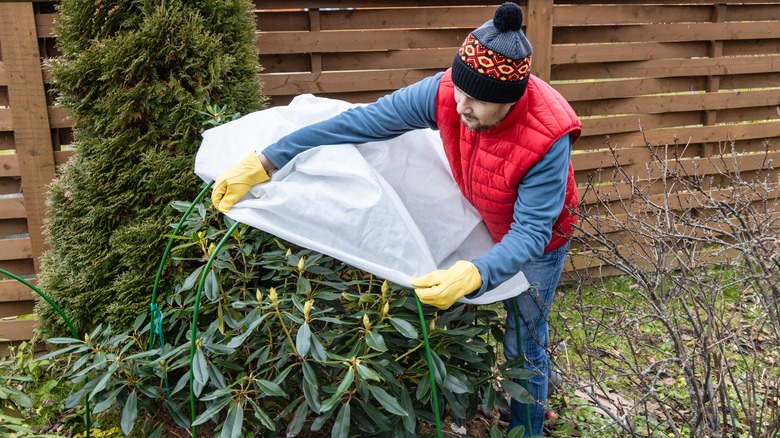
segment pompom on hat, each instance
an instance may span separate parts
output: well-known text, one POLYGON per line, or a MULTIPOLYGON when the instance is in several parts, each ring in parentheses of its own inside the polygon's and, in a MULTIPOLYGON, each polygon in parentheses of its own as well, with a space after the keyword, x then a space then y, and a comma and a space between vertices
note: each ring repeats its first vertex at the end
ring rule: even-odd
POLYGON ((520 8, 516 3, 506 2, 497 9, 493 18, 469 34, 456 55, 452 65, 452 78, 454 85, 470 96, 481 101, 493 103, 510 103, 519 100, 524 93, 529 79, 532 49, 531 45, 521 30, 523 16, 520 8))

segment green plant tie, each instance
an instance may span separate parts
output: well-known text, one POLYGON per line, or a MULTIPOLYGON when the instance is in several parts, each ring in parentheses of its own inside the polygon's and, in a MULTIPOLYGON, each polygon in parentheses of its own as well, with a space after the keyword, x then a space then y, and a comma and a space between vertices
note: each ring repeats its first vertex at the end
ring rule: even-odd
MULTIPOLYGON (((149 348, 153 348, 155 339, 159 339, 160 355, 163 356, 163 349, 165 344, 162 326, 163 315, 161 310, 155 302, 150 305, 151 317, 151 323, 152 339, 149 348)), ((168 379, 167 372, 163 371, 163 380, 167 394, 170 396, 170 389, 168 379)))
MULTIPOLYGON (((62 309, 46 294, 41 290, 29 282, 19 276, 4 269, 0 268, 0 273, 9 277, 23 284, 35 292, 54 308, 54 309, 62 318, 68 327, 72 335, 76 339, 80 339, 79 335, 71 321, 62 309)), ((91 430, 91 425, 89 395, 85 395, 85 402, 86 406, 85 415, 86 438, 90 438, 91 430)), ((84 381, 88 383, 88 379, 84 381)))
MULTIPOLYGON (((194 304, 191 327, 190 352, 190 363, 189 378, 190 394, 191 424, 195 422, 196 416, 196 411, 194 389, 194 372, 193 365, 196 349, 197 321, 201 297, 209 271, 214 260, 240 223, 235 221, 220 241, 209 258, 201 274, 194 304)), ((197 437, 197 426, 193 425, 191 427, 193 437, 197 437)))

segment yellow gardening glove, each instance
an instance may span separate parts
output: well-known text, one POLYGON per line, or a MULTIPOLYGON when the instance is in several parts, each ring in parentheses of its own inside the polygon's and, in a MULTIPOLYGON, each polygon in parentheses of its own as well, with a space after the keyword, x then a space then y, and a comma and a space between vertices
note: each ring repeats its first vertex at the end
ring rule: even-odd
POLYGON ((212 195, 212 201, 216 209, 221 212, 225 213, 237 202, 246 195, 252 186, 269 180, 270 178, 256 154, 253 152, 238 163, 224 172, 216 179, 212 195))
POLYGON ((415 286, 415 290, 421 302, 431 305, 443 310, 448 308, 460 298, 481 288, 482 280, 478 270, 472 262, 460 260, 447 270, 437 270, 420 277, 411 279, 411 284, 415 286))

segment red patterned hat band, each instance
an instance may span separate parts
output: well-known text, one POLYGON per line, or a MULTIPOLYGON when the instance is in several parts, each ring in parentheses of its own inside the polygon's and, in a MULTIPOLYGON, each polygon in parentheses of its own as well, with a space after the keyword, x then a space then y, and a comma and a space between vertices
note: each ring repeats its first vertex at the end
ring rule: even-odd
POLYGON ((521 59, 515 60, 506 57, 482 45, 479 40, 470 33, 458 51, 458 57, 469 67, 477 73, 502 81, 518 82, 526 80, 530 72, 531 54, 521 59))

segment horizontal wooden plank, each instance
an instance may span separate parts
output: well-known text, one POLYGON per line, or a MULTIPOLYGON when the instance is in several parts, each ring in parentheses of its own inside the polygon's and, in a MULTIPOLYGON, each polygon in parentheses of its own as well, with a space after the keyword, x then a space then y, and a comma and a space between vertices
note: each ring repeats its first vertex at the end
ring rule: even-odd
POLYGON ((585 4, 571 5, 563 5, 557 4, 554 9, 553 20, 553 26, 594 25, 632 24, 653 23, 706 22, 711 20, 712 9, 710 5, 628 5, 622 4, 600 5, 585 4))
POLYGON ((50 13, 39 13, 35 15, 36 30, 38 38, 50 38, 54 37, 55 19, 57 15, 50 13))
POLYGON ((4 320, 0 321, 0 339, 6 341, 17 341, 28 340, 32 338, 33 332, 39 326, 39 322, 37 318, 28 318, 24 319, 4 320))
POLYGON ((26 217, 21 217, 23 218, 7 219, 0 220, 0 239, 9 236, 14 235, 29 234, 29 229, 27 223, 26 217))
POLYGON ((731 4, 727 7, 725 20, 729 21, 752 21, 769 20, 780 21, 780 5, 775 2, 771 3, 750 5, 731 4))
POLYGON ((579 105, 574 109, 587 107, 587 115, 632 114, 641 114, 664 113, 701 110, 715 110, 756 107, 780 104, 780 88, 774 89, 735 91, 725 91, 714 93, 688 93, 647 96, 642 96, 592 101, 579 105))
MULTIPOLYGON (((638 131, 613 134, 609 135, 610 144, 614 147, 625 148, 645 145, 645 138, 650 144, 657 145, 674 144, 676 140, 680 144, 723 143, 751 139, 758 140, 780 138, 780 121, 764 121, 766 122, 703 126, 690 126, 668 127, 654 129, 645 127, 644 133, 638 131)), ((604 136, 594 136, 590 138, 585 138, 576 142, 574 147, 579 149, 591 147, 597 144, 601 147, 605 147, 604 136)))
POLYGON ((24 198, 21 196, 14 196, 10 197, 4 196, 0 196, 0 219, 13 219, 26 217, 26 212, 24 204, 24 198))
POLYGON ((624 150, 625 152, 613 155, 606 149, 591 151, 573 151, 571 159, 573 167, 578 171, 599 169, 607 167, 613 167, 616 161, 622 166, 626 166, 639 163, 646 162, 649 157, 649 153, 646 149, 638 148, 624 150))
POLYGON ((70 150, 66 151, 54 151, 55 165, 59 166, 66 163, 67 161, 75 152, 74 150, 70 150))
MULTIPOLYGON (((686 92, 705 90, 706 84, 705 78, 684 78, 637 78, 598 81, 594 80, 589 80, 566 82, 554 81, 550 84, 557 90, 570 102, 631 97, 641 95, 686 92)), ((763 79, 756 82, 764 83, 763 79)))
POLYGON ((333 93, 353 91, 386 90, 394 90, 412 84, 441 70, 411 70, 399 69, 393 70, 337 72, 286 74, 261 74, 260 78, 264 85, 262 90, 269 95, 294 95, 308 93, 333 93))
MULTIPOLYGON (((620 4, 603 5, 589 4, 566 5, 556 4, 554 11, 554 26, 627 24, 658 23, 706 22, 713 21, 713 1, 706 4, 659 4, 653 1, 654 5, 638 4, 634 5, 620 4)), ((778 4, 732 4, 727 5, 723 21, 741 22, 760 21, 775 21, 780 20, 780 8, 778 4)))
POLYGON ((653 129, 700 125, 704 116, 702 112, 678 112, 674 113, 614 115, 605 116, 587 117, 581 116, 583 125, 583 136, 606 135, 614 136, 618 134, 636 132, 643 129, 646 130, 653 129))
POLYGON ((70 128, 74 126, 74 121, 70 115, 69 111, 65 108, 53 106, 49 106, 47 109, 49 120, 50 127, 53 129, 56 128, 70 128))
POLYGON ((441 8, 421 6, 412 8, 395 7, 391 8, 321 10, 305 11, 269 11, 257 14, 257 29, 264 32, 281 31, 301 31, 314 30, 312 24, 319 24, 319 31, 338 30, 384 29, 416 29, 453 28, 474 29, 493 17, 495 7, 482 5, 480 6, 456 7, 441 8))
POLYGON ((553 44, 586 44, 595 43, 660 42, 705 41, 732 40, 756 40, 777 38, 780 34, 780 27, 774 21, 758 21, 745 23, 726 22, 722 23, 688 23, 674 24, 658 23, 635 25, 621 25, 586 27, 573 26, 555 28, 553 34, 553 44))
POLYGON ((470 30, 456 29, 444 29, 440 30, 362 30, 318 32, 258 32, 256 45, 261 57, 266 54, 305 53, 325 53, 361 51, 378 51, 423 48, 433 48, 452 47, 454 51, 461 45, 470 30))
MULTIPOLYGON (((348 52, 319 54, 321 66, 321 71, 339 71, 363 69, 395 69, 406 68, 410 69, 433 68, 444 70, 450 66, 456 53, 456 48, 444 48, 395 50, 372 52, 348 52)), ((287 54, 285 55, 264 55, 260 57, 260 63, 263 68, 263 74, 311 72, 311 56, 307 54, 287 54)))
POLYGON ((0 108, 0 131, 13 131, 12 113, 10 108, 0 108))
POLYGON ((34 313, 35 301, 29 300, 24 301, 0 302, 0 318, 4 318, 29 314, 34 313))
POLYGON ((642 61, 647 60, 673 58, 707 57, 709 52, 709 42, 695 42, 654 43, 650 42, 617 43, 554 45, 552 49, 552 64, 558 65, 563 64, 570 64, 606 62, 642 61))
POLYGON ((0 157, 0 177, 20 177, 20 170, 18 158, 18 155, 14 154, 2 154, 0 157))
POLYGON ((559 65, 552 69, 553 81, 590 79, 625 78, 718 76, 723 75, 769 73, 780 72, 780 54, 768 54, 764 56, 744 56, 687 59, 683 58, 628 62, 577 64, 559 65))
POLYGON ((11 260, 28 259, 32 257, 32 250, 29 236, 25 238, 0 239, 0 260, 11 260))
MULTIPOLYGON (((357 3, 353 0, 332 0, 328 1, 306 0, 296 0, 293 7, 290 1, 282 0, 253 0, 256 10, 292 10, 306 8, 354 8, 357 3)), ((359 7, 364 8, 373 8, 402 7, 421 6, 421 0, 360 0, 359 7)), ((488 1, 464 0, 425 0, 425 6, 467 6, 483 4, 493 5, 495 7, 499 6, 502 2, 488 1)))
MULTIPOLYGON (((35 299, 33 298, 38 295, 31 289, 22 283, 12 279, 0 280, 0 302, 25 301, 35 299)), ((25 278, 25 280, 36 286, 36 282, 35 278, 25 278)))
POLYGON ((26 276, 33 276, 36 274, 34 264, 32 258, 26 259, 10 260, 6 261, 0 260, 0 268, 18 275, 25 277, 26 276))

